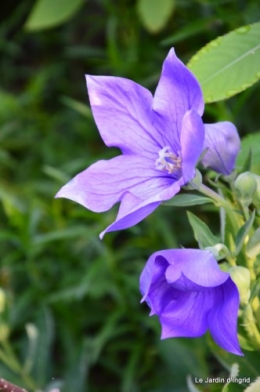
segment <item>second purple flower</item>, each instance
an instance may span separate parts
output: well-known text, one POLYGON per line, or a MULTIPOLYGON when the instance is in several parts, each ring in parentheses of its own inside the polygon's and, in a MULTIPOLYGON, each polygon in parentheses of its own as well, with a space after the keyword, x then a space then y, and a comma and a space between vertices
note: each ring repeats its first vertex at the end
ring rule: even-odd
POLYGON ((237 337, 237 321, 239 305, 239 293, 237 287, 227 272, 221 271, 212 253, 208 250, 186 249, 172 249, 159 251, 151 255, 140 277, 140 289, 143 296, 142 301, 146 301, 151 309, 150 315, 158 315, 162 328, 162 339, 174 337, 198 337, 203 335, 208 329, 217 344, 224 349, 236 355, 242 355, 237 337))

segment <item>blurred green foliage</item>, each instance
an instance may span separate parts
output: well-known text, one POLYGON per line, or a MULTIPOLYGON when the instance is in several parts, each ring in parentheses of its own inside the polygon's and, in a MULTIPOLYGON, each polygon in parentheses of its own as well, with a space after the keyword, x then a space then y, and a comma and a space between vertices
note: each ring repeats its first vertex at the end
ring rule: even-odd
MULTIPOLYGON (((185 62, 209 41, 236 28, 260 20, 260 8, 256 1, 220 0, 175 0, 170 16, 157 21, 159 28, 151 29, 149 24, 157 14, 151 16, 147 1, 114 0, 88 0, 62 24, 52 23, 51 29, 27 29, 35 1, 4 1, 0 29, 1 70, 0 107, 0 240, 1 252, 0 283, 5 306, 0 313, 0 376, 31 391, 42 390, 47 391, 56 386, 63 392, 105 391, 148 392, 187 391, 186 377, 227 374, 225 369, 220 366, 206 344, 206 338, 160 341, 160 327, 157 319, 148 317, 148 308, 141 304, 138 283, 140 273, 149 255, 158 249, 195 245, 184 209, 165 206, 158 209, 142 223, 126 231, 108 234, 102 242, 97 235, 115 218, 116 208, 104 214, 95 214, 68 200, 55 200, 54 196, 61 186, 73 176, 100 158, 110 158, 119 152, 115 149, 105 148, 96 128, 88 104, 84 74, 114 75, 130 78, 154 91, 160 73, 161 65, 170 47, 174 45, 178 56, 185 62)), ((209 122, 225 119, 234 121, 243 136, 260 129, 259 108, 259 83, 228 101, 208 105, 204 119, 209 122)), ((200 205, 202 219, 216 218, 215 211, 208 206, 200 205)))

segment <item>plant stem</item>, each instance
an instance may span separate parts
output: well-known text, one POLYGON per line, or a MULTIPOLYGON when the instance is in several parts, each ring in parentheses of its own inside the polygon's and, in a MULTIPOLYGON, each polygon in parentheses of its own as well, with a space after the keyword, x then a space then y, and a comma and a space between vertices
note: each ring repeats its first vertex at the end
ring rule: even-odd
POLYGON ((213 200, 214 200, 216 205, 220 207, 224 207, 226 209, 230 209, 230 206, 228 202, 220 195, 216 192, 214 191, 210 188, 203 184, 199 185, 201 186, 196 186, 195 190, 196 189, 201 193, 209 197, 213 200))
POLYGON ((240 226, 237 213, 234 212, 232 204, 210 188, 203 184, 198 185, 191 183, 189 184, 195 187, 193 188, 212 199, 215 203, 215 205, 221 208, 224 208, 229 219, 233 229, 233 232, 234 238, 237 233, 240 227, 240 226))

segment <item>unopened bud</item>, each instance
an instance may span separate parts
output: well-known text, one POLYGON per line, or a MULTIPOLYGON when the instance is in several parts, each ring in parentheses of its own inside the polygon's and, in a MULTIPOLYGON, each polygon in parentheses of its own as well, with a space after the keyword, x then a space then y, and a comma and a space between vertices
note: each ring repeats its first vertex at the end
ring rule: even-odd
POLYGON ((253 174, 249 172, 245 172, 240 174, 237 178, 235 182, 235 188, 237 192, 237 195, 240 201, 243 205, 247 207, 252 203, 253 197, 257 188, 257 182, 253 174))
POLYGON ((204 248, 208 250, 212 253, 216 260, 220 260, 225 258, 226 256, 230 254, 230 252, 226 246, 227 245, 221 244, 223 243, 218 243, 213 246, 204 248))
POLYGON ((233 281, 236 284, 239 291, 240 297, 240 301, 241 305, 245 305, 249 303, 248 302, 250 295, 250 273, 248 269, 244 267, 239 266, 235 266, 230 268, 229 272, 233 281))

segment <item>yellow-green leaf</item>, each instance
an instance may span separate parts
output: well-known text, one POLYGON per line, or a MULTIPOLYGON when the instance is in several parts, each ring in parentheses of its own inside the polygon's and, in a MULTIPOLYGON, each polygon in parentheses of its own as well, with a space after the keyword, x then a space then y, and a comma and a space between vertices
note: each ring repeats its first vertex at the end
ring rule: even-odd
POLYGON ((188 65, 189 69, 194 73, 202 88, 205 102, 212 102, 226 99, 246 89, 256 82, 260 77, 260 22, 254 24, 242 27, 212 41, 204 47, 196 54, 193 56, 188 65))
POLYGON ((36 3, 25 24, 25 28, 28 30, 39 30, 44 29, 51 28, 63 23, 71 17, 81 6, 84 2, 84 0, 38 0, 36 3))
POLYGON ((163 29, 166 24, 171 16, 175 6, 175 0, 138 0, 137 5, 137 10, 141 20, 144 26, 148 31, 152 33, 156 33, 163 29))

